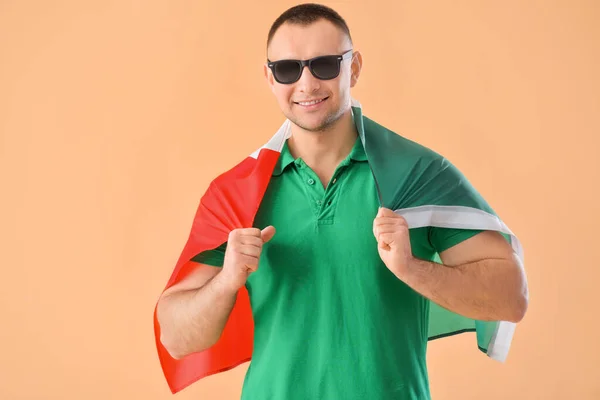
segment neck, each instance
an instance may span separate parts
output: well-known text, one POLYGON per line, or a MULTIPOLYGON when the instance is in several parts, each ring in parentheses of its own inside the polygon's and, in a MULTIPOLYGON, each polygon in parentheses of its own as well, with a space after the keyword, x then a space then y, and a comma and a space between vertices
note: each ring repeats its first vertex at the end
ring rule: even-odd
POLYGON ((341 161, 347 157, 353 147, 358 135, 353 119, 351 110, 349 108, 336 123, 324 131, 315 132, 307 131, 295 125, 292 126, 292 131, 291 136, 288 141, 288 145, 290 152, 294 158, 302 158, 307 165, 316 171, 333 171, 341 161))

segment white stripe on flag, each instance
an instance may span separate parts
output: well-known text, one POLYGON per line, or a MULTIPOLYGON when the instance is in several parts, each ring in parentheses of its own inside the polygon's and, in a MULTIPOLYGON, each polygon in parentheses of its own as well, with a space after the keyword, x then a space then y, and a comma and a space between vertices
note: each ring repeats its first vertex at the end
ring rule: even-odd
POLYGON ((281 152, 282 149, 285 142, 291 135, 291 120, 286 119, 276 133, 267 143, 257 150, 250 155, 250 157, 257 159, 260 152, 264 148, 276 151, 277 152, 281 152))

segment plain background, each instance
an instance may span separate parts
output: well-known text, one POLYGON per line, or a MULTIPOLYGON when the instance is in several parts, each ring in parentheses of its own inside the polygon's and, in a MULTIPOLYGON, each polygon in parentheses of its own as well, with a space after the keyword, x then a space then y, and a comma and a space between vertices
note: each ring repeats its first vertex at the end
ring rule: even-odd
MULTIPOLYGON (((210 180, 263 145, 284 120, 262 76, 267 31, 276 17, 294 3, 287 1, 250 2, 244 1, 1 1, 0 6, 0 246, 0 399, 171 399, 154 348, 152 317, 154 306, 184 245, 196 207, 210 180)), ((327 1, 346 18, 365 67, 353 96, 363 104, 365 114, 402 135, 435 149, 457 164, 523 242, 531 295, 530 311, 517 329, 507 363, 494 362, 478 352, 472 333, 431 343, 428 357, 433 399, 600 399, 600 342, 598 338, 598 235, 599 211, 600 1, 406 1, 327 1)), ((233 370, 201 381, 176 396, 181 399, 238 399, 247 364, 233 370)))

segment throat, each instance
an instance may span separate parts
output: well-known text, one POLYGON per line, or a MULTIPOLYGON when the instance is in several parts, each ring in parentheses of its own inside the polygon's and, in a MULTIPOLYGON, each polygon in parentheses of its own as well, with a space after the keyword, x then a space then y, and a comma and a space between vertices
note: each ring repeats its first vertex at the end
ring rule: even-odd
POLYGON ((332 179, 336 169, 337 165, 332 165, 334 166, 329 166, 318 168, 320 167, 312 168, 315 173, 318 177, 324 189, 328 189, 327 188, 332 179))

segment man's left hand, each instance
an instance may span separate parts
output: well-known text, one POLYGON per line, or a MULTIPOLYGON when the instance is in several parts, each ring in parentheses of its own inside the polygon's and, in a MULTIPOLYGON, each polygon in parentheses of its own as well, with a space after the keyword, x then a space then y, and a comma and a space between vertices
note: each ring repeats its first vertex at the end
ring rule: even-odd
POLYGON ((378 244, 378 250, 380 257, 391 272, 401 279, 406 275, 412 262, 413 258, 411 248, 408 225, 405 219, 391 210, 386 208, 380 208, 373 224, 373 232, 378 244))

